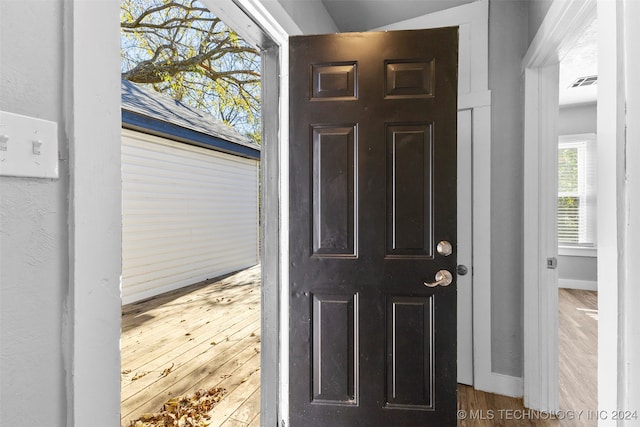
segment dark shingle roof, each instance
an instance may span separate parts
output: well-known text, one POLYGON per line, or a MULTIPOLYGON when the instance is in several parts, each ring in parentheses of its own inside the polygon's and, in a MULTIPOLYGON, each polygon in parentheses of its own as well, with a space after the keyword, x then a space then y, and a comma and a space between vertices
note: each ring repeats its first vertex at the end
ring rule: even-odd
POLYGON ((123 127, 202 146, 212 147, 219 150, 258 159, 260 155, 260 146, 231 127, 217 120, 212 116, 145 87, 122 79, 121 92, 121 103, 123 127))

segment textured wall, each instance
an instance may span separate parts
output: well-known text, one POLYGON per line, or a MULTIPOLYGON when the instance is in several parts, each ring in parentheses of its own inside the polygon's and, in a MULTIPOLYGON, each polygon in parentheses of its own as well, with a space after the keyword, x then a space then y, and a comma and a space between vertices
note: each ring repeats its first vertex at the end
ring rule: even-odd
MULTIPOLYGON (((0 425, 62 426, 65 422, 65 385, 61 341, 61 320, 68 284, 68 255, 67 211, 68 165, 66 161, 60 161, 60 180, 0 177, 0 425)), ((67 144, 62 125, 62 58, 63 46, 62 1, 1 1, 0 7, 0 110, 58 122, 60 148, 65 158, 67 144)))
POLYGON ((521 1, 491 0, 489 15, 489 88, 492 92, 492 139, 491 184, 492 234, 491 297, 492 319, 492 371, 518 377, 522 376, 523 356, 523 230, 523 134, 523 81, 521 71, 521 62, 528 46, 527 33, 527 3, 521 1))

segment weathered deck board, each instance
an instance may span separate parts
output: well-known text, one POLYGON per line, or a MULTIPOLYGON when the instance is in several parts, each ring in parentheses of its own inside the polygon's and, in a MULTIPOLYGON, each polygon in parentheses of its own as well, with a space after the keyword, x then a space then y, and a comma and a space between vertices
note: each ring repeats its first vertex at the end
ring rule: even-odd
POLYGON ((246 426, 259 420, 260 346, 260 270, 258 266, 218 280, 195 285, 148 300, 123 307, 121 356, 122 360, 121 397, 122 426, 128 426, 131 421, 146 413, 156 412, 171 397, 190 394, 202 388, 223 387, 227 391, 220 403, 220 411, 214 411, 211 426, 226 425, 246 426))

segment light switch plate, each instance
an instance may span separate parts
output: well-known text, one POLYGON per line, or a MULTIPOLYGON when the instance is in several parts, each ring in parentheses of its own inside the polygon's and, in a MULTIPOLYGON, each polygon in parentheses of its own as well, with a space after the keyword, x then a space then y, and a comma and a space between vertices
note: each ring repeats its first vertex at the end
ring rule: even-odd
POLYGON ((57 123, 7 112, 0 111, 0 175, 5 176, 46 178, 58 178, 59 174, 58 167, 58 146, 57 123))

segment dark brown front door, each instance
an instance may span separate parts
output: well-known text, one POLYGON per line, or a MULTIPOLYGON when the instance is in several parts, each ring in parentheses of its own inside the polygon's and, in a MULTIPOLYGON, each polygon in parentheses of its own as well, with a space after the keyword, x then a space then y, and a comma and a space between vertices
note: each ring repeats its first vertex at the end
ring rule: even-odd
POLYGON ((414 426, 454 426, 456 422, 456 253, 447 256, 438 252, 438 242, 445 241, 456 247, 456 203, 457 27, 430 30, 292 37, 290 41, 290 344, 290 423, 291 427, 414 426), (453 284, 431 287, 441 269, 453 273, 453 284))

